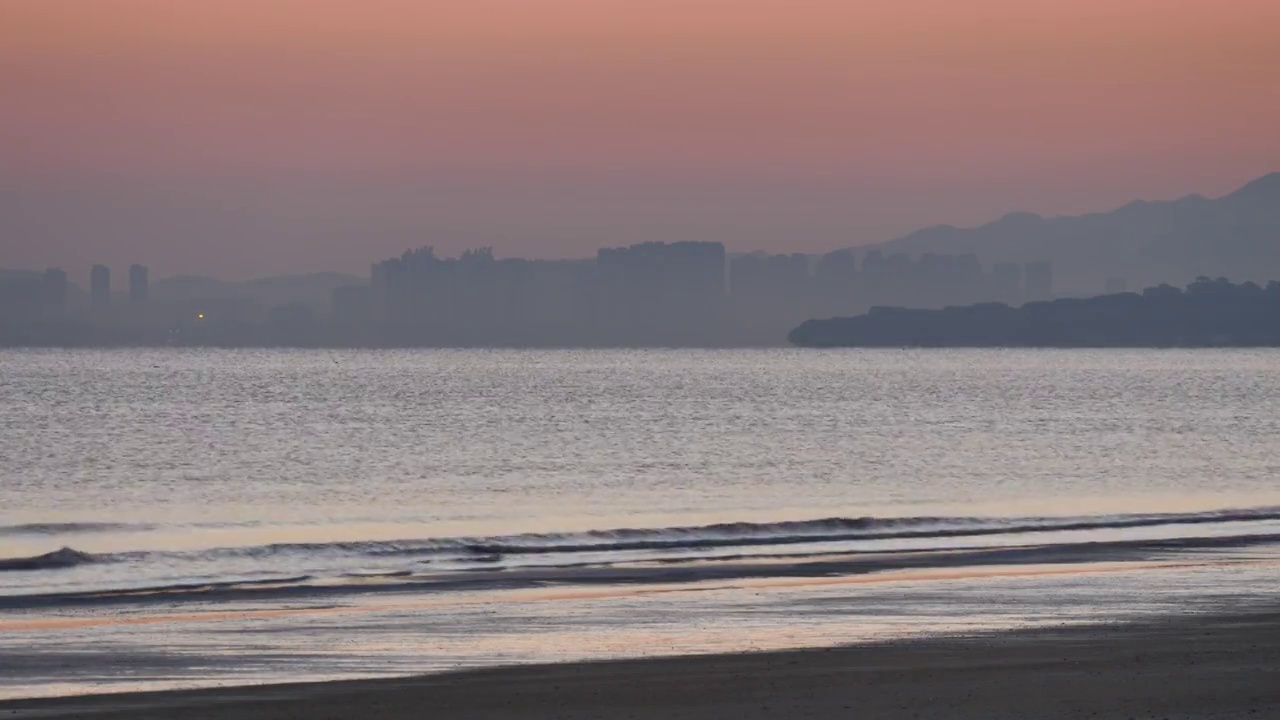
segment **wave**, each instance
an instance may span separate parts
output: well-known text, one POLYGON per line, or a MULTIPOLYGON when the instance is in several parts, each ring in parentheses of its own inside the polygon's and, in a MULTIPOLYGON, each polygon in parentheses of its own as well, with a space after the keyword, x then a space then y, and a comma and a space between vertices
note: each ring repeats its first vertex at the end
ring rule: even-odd
POLYGON ((812 520, 759 523, 744 522, 658 528, 626 528, 575 533, 532 534, 478 538, 448 538, 413 540, 309 544, 277 544, 230 551, 263 554, 333 550, 349 551, 369 556, 448 556, 475 561, 507 556, 570 553, 599 553, 653 550, 685 550, 879 540, 971 537, 1049 532, 1099 530, 1280 520, 1280 506, 1174 514, 1115 515, 1082 517, 994 518, 966 517, 847 518, 837 517, 812 520))
POLYGON ((1123 563, 1166 558, 1183 551, 1222 550, 1280 544, 1280 534, 1266 533, 1211 537, 1065 541, 1059 544, 961 548, 944 552, 910 551, 893 553, 875 552, 820 553, 765 557, 785 558, 788 562, 752 562, 761 556, 720 557, 725 563, 672 561, 633 565, 604 562, 511 568, 471 568, 448 574, 403 571, 380 573, 360 572, 329 576, 305 575, 251 579, 198 580, 119 587, 9 595, 0 594, 0 610, 148 602, 171 604, 192 600, 202 603, 233 600, 264 602, 287 600, 306 601, 309 608, 336 607, 335 599, 359 594, 421 592, 440 593, 561 586, 674 584, 759 578, 827 578, 900 570, 957 569, 971 567, 1070 565, 1105 561, 1123 563))
POLYGON ((1280 506, 1187 513, 1143 514, 1061 517, 986 518, 976 517, 831 518, 763 523, 742 522, 656 528, 625 528, 568 533, 531 533, 505 536, 425 538, 384 541, 361 541, 285 543, 191 551, 135 551, 91 556, 68 548, 33 558, 0 559, 0 569, 63 569, 87 562, 142 562, 154 559, 207 561, 230 558, 261 558, 285 555, 334 555, 384 559, 400 557, 424 563, 449 562, 491 565, 512 556, 659 551, 686 553, 702 550, 866 541, 939 539, 1077 531, 1097 531, 1152 527, 1280 521, 1280 506))
POLYGON ((269 544, 243 547, 229 547, 190 552, 138 551, 99 556, 100 561, 145 559, 151 557, 206 559, 323 553, 376 557, 412 557, 430 561, 435 559, 492 562, 506 556, 658 550, 686 550, 880 540, 973 537, 1001 535, 1271 521, 1280 520, 1280 506, 1187 513, 1142 514, 1060 517, 987 518, 977 517, 832 518, 764 523, 743 522, 657 528, 624 528, 573 533, 532 533, 506 536, 425 538, 384 541, 355 541, 269 544))
POLYGON ((64 547, 58 550, 35 556, 19 558, 0 559, 0 571, 28 571, 67 568, 100 561, 98 557, 69 547, 64 547))
POLYGON ((156 525, 141 523, 85 522, 68 522, 64 523, 32 523, 9 525, 0 525, 0 536, 7 535, 47 535, 70 534, 122 531, 143 531, 155 529, 156 525))

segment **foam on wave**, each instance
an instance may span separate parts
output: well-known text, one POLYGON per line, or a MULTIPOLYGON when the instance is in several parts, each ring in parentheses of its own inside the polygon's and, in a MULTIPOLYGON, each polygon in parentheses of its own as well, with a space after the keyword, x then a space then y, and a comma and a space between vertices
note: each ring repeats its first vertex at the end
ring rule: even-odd
MULTIPOLYGON (((664 550, 680 552, 724 548, 903 539, 953 538, 1072 531, 1081 531, 1280 520, 1280 506, 1190 513, 1110 515, 1066 517, 981 518, 977 517, 833 518, 765 523, 743 522, 657 528, 625 528, 569 533, 534 533, 505 536, 404 539, 391 541, 354 541, 307 543, 282 543, 242 547, 230 547, 190 552, 161 552, 141 551, 94 556, 95 562, 140 561, 156 558, 198 560, 215 560, 219 558, 325 554, 380 558, 403 557, 424 561, 457 560, 471 563, 490 562, 509 556, 664 550)), ((30 562, 32 558, 0 562, 0 570, 6 562, 30 562)))
POLYGON ((0 559, 0 571, 28 571, 67 568, 99 561, 96 556, 68 547, 64 547, 57 550, 36 556, 4 559, 0 559))

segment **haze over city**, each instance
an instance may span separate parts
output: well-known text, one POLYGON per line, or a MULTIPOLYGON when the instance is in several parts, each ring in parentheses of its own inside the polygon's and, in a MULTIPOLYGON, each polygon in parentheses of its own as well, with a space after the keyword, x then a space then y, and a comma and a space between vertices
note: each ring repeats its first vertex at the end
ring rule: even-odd
POLYGON ((1280 166, 1280 4, 1265 0, 1173 3, 1154 0, 837 2, 613 1, 281 2, 121 0, 68 1, 6 0, 0 14, 0 267, 66 267, 73 281, 87 286, 90 264, 146 262, 155 277, 189 273, 232 279, 325 270, 365 273, 372 261, 424 244, 448 256, 482 244, 499 256, 591 257, 597 248, 646 241, 716 241, 729 250, 815 253, 883 241, 932 224, 979 225, 1019 209, 1051 215, 1107 210, 1137 198, 1172 199, 1196 192, 1216 198, 1280 166))
POLYGON ((0 0, 0 718, 7 720, 673 720, 1128 720, 1280 717, 1280 0, 0 0))

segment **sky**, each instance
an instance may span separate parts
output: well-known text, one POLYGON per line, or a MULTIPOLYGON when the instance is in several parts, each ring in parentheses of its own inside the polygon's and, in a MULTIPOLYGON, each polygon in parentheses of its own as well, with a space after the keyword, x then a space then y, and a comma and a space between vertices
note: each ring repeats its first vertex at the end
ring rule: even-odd
POLYGON ((600 247, 650 240, 718 240, 734 251, 814 252, 874 242, 937 223, 977 225, 1018 209, 1050 215, 1109 209, 1131 200, 1223 194, 1280 166, 1280 3, 1275 0, 320 0, 0 0, 0 267, 65 267, 79 281, 93 262, 149 264, 154 276, 193 272, 231 279, 322 270, 366 272, 370 262, 425 244, 446 255, 487 244, 500 256, 585 257, 600 247))

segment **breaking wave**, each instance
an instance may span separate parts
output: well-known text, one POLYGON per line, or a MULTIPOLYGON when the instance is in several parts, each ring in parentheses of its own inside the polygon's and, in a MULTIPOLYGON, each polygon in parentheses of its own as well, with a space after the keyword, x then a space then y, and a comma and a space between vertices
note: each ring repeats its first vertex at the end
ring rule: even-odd
POLYGON ((921 517, 899 518, 833 518, 765 523, 745 522, 659 528, 626 528, 575 533, 525 534, 508 536, 329 543, 277 544, 212 551, 240 555, 336 551, 375 556, 448 556, 476 559, 498 556, 653 550, 685 550, 875 540, 944 538, 1204 524, 1280 520, 1280 507, 1177 514, 1120 515, 1061 518, 973 518, 921 517))
POLYGON ((377 558, 405 557, 420 562, 455 560, 470 563, 492 563, 505 557, 659 550, 678 553, 702 550, 903 539, 920 540, 1059 532, 1275 521, 1280 520, 1280 506, 1191 513, 1140 514, 1060 517, 989 518, 974 517, 832 518, 764 523, 743 522, 657 528, 626 528, 569 533, 533 533, 504 536, 427 538, 386 541, 358 541, 273 544, 192 551, 137 551, 94 556, 67 548, 32 558, 0 559, 0 570, 63 568, 89 562, 143 561, 158 558, 170 560, 207 560, 317 554, 377 558))
POLYGON ((18 558, 0 559, 0 571, 28 571, 67 568, 100 561, 98 557, 69 547, 64 547, 58 550, 35 556, 18 558))

